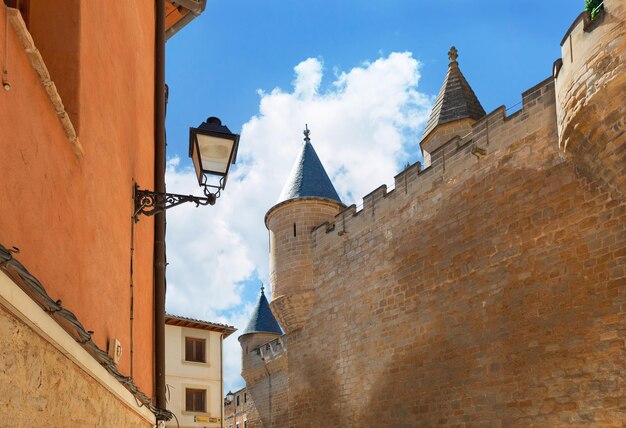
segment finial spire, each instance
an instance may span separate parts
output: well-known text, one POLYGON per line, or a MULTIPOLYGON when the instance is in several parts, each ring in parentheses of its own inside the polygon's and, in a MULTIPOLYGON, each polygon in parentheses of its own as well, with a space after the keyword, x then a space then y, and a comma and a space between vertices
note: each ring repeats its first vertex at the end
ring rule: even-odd
POLYGON ((448 51, 448 56, 451 64, 457 62, 458 55, 458 51, 455 46, 452 46, 450 49, 449 53, 448 51))
POLYGON ((262 282, 261 285, 261 294, 264 295, 264 290, 265 288, 262 282))
POLYGON ((303 133, 305 137, 303 141, 310 142, 310 130, 308 128, 308 124, 305 124, 305 129, 303 133))

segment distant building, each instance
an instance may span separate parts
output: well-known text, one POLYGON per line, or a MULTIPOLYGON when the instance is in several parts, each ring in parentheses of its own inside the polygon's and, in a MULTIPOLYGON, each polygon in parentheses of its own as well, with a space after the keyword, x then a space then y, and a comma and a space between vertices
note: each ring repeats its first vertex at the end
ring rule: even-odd
POLYGON ((233 392, 235 393, 229 392, 224 400, 224 428, 247 428, 260 427, 258 415, 253 400, 246 387, 245 387, 233 392))
POLYGON ((166 364, 165 369, 168 392, 168 409, 177 417, 170 420, 166 426, 177 427, 205 427, 209 428, 220 427, 223 419, 223 363, 223 340, 237 330, 232 326, 166 314, 165 321, 166 364))

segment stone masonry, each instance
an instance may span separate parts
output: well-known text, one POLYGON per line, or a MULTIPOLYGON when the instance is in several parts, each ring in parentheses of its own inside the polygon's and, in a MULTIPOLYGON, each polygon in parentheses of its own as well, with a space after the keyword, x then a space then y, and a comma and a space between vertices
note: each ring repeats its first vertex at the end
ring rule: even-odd
POLYGON ((10 416, 0 421, 1 427, 130 427, 149 427, 149 423, 130 411, 107 390, 67 357, 28 326, 0 308, 0 341, 3 345, 0 349, 0 414, 10 416))
POLYGON ((529 426, 623 426, 626 416, 626 156, 626 4, 620 0, 605 0, 605 11, 592 23, 582 14, 563 38, 563 58, 555 63, 554 75, 522 94, 522 109, 507 117, 503 106, 481 118, 461 117, 459 122, 433 127, 428 138, 428 165, 413 164, 397 176, 392 191, 383 186, 364 197, 362 210, 312 197, 282 201, 266 215, 271 245, 272 310, 282 326, 285 351, 259 360, 263 340, 244 348, 243 373, 257 409, 265 409, 279 394, 287 409, 253 426, 302 427, 529 426), (284 379, 268 393, 268 376, 284 379))

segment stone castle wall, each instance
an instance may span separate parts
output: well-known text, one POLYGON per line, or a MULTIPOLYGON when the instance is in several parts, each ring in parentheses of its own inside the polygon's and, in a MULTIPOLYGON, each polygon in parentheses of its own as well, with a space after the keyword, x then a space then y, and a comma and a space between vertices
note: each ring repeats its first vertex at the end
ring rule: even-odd
POLYGON ((153 425, 127 407, 105 388, 51 344, 43 339, 28 326, 0 307, 0 354, 0 426, 13 427, 31 427, 35 426, 58 427, 149 427, 153 425))
POLYGON ((297 354, 307 371, 326 374, 326 378, 312 377, 310 383, 319 387, 306 390, 308 406, 297 420, 332 421, 331 426, 362 426, 372 419, 399 426, 499 422, 502 426, 571 423, 584 418, 606 423, 621 421, 622 413, 605 409, 603 399, 623 396, 623 389, 613 380, 623 369, 623 339, 617 334, 624 325, 614 301, 616 284, 609 290, 606 278, 620 279, 624 270, 611 268, 612 255, 623 243, 624 204, 610 199, 607 190, 576 174, 574 167, 558 150, 553 86, 550 80, 525 95, 524 109, 507 119, 498 109, 476 125, 473 142, 443 147, 456 153, 418 174, 408 171, 404 187, 400 175, 394 191, 385 195, 382 188, 365 198, 362 211, 335 222, 335 230, 327 233, 324 227, 314 233, 314 269, 319 279, 313 313, 303 332, 309 346, 298 349, 291 345, 290 363, 297 354), (598 230, 602 218, 618 218, 611 228, 598 230), (328 343, 331 337, 334 344, 321 352, 317 345, 328 343), (473 146, 485 150, 485 155, 472 154, 473 146), (604 374, 597 368, 608 367, 604 374))
POLYGON ((572 26, 562 41, 562 57, 555 65, 555 73, 557 92, 557 109, 560 143, 563 150, 574 158, 581 172, 592 177, 599 177, 623 196, 626 195, 626 175, 623 171, 626 164, 626 155, 623 149, 626 144, 626 104, 623 97, 626 92, 626 3, 618 0, 607 0, 605 4, 605 13, 591 23, 583 13, 572 26))
POLYGON ((284 202, 274 207, 266 217, 266 223, 270 232, 270 278, 272 289, 272 310, 285 332, 289 333, 299 329, 307 319, 313 294, 314 278, 312 267, 311 240, 311 230, 321 223, 332 219, 343 206, 335 201, 326 200, 318 198, 303 198, 299 200, 284 202))
POLYGON ((276 427, 284 427, 288 417, 288 407, 289 403, 288 390, 289 383, 288 370, 288 356, 284 337, 273 340, 257 348, 248 351, 243 363, 244 369, 242 373, 247 385, 247 391, 253 402, 254 411, 248 411, 247 420, 249 428, 276 427))
MULTIPOLYGON (((571 30, 574 52, 585 52, 575 67, 565 56, 555 82, 552 77, 523 93, 523 109, 507 117, 503 106, 473 125, 471 135, 454 138, 431 154, 429 168, 414 164, 397 176, 393 190, 382 186, 365 197, 361 211, 352 206, 312 232, 311 261, 314 281, 306 321, 288 333, 288 420, 270 426, 387 426, 402 427, 467 424, 473 426, 566 426, 577 423, 621 427, 626 409, 626 388, 621 380, 626 374, 626 202, 624 198, 625 136, 622 70, 625 56, 624 37, 611 39, 624 33, 624 6, 616 0, 606 0, 606 15, 592 28, 575 24, 571 30), (587 47, 578 50, 577 39, 587 47), (578 112, 568 113, 573 104, 578 112)), ((256 395, 256 406, 266 406, 265 398, 256 395)))

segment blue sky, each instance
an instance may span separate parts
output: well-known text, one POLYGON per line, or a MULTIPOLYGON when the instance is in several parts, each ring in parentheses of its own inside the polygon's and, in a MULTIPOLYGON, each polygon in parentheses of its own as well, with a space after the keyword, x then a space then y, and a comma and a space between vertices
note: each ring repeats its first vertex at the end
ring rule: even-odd
MULTIPOLYGON (((402 165, 421 160, 418 143, 432 103, 445 76, 450 45, 458 47, 460 67, 487 112, 501 105, 512 106, 521 100, 521 93, 551 75, 552 64, 560 55, 559 41, 584 5, 583 0, 476 1, 460 0, 421 1, 415 0, 295 1, 209 0, 205 12, 166 43, 166 80, 170 89, 167 123, 169 169, 167 175, 168 191, 200 194, 187 154, 189 126, 197 126, 209 116, 218 116, 233 132, 242 133, 240 155, 225 192, 214 207, 178 207, 168 212, 168 312, 231 324, 243 329, 261 282, 268 282, 267 234, 262 217, 277 198, 302 141, 304 122, 312 129, 312 142, 345 204, 360 203, 360 198, 383 183, 389 184, 402 165)), ((244 385, 238 375, 240 357, 236 334, 225 342, 225 378, 227 391, 244 385)))

